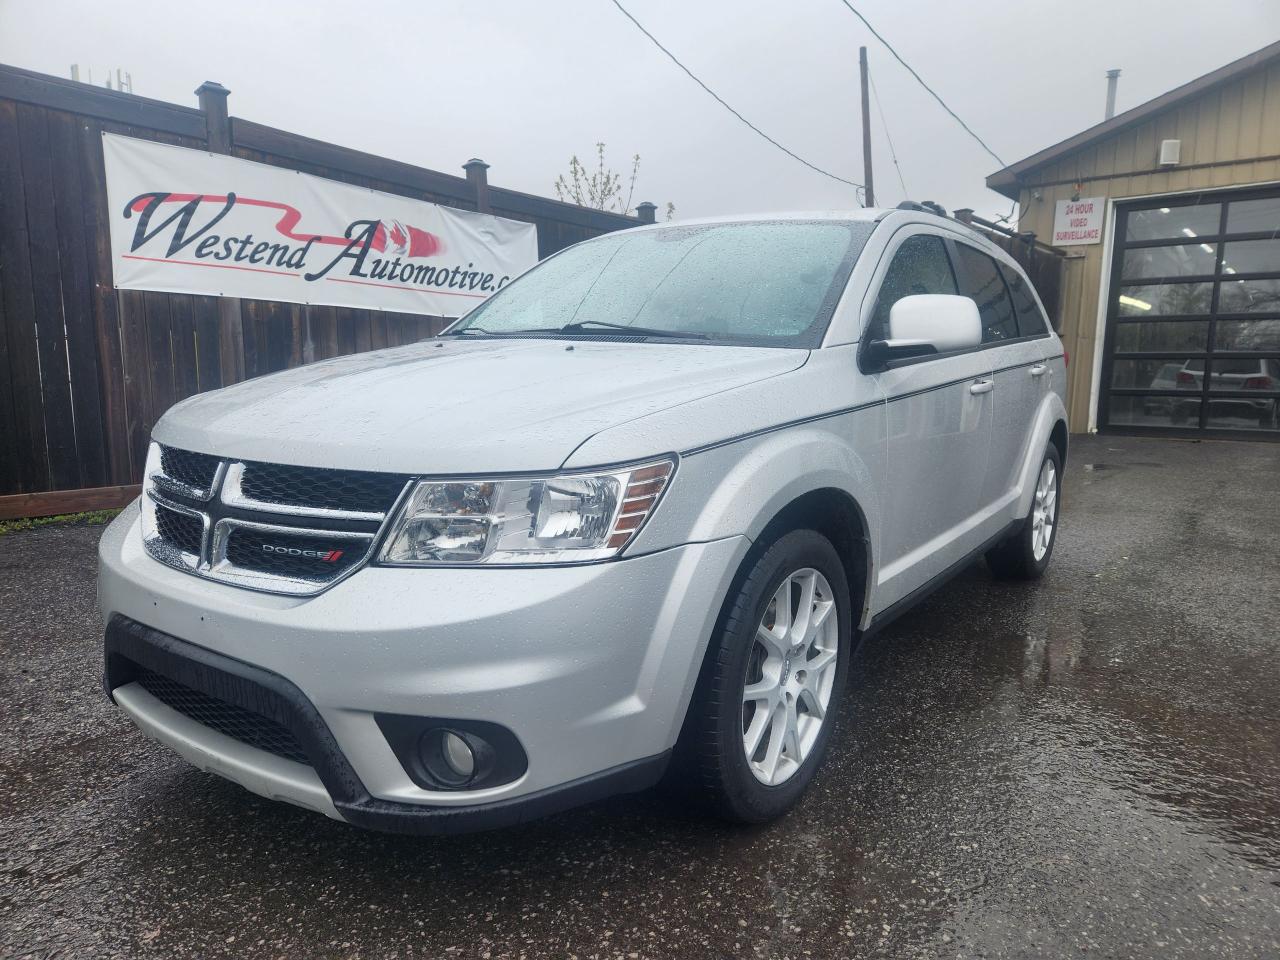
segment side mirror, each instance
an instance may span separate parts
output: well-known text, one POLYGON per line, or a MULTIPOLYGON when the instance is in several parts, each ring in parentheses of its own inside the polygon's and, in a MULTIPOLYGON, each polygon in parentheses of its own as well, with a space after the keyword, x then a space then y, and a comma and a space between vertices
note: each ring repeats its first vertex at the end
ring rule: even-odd
POLYGON ((979 346, 982 342, 982 328, 978 307, 972 298, 956 295, 921 294, 902 297, 890 310, 888 339, 869 344, 873 363, 882 364, 891 360, 946 352, 979 346))

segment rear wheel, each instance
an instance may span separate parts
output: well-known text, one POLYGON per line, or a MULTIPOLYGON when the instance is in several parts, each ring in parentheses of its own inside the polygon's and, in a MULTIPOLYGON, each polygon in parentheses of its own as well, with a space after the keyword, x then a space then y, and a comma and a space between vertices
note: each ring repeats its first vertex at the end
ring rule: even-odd
POLYGON ((1061 458, 1056 446, 1049 444, 1037 479, 1030 513, 1017 532, 1012 536, 987 552, 986 559, 989 568, 994 575, 1003 579, 1037 579, 1042 576, 1049 564, 1057 533, 1061 458))
POLYGON ((845 570, 831 541, 812 530, 799 530, 784 535, 756 558, 737 588, 709 650, 686 724, 684 748, 700 798, 719 816, 739 822, 762 822, 781 815, 797 801, 822 760, 846 674, 851 623, 850 602, 845 570))

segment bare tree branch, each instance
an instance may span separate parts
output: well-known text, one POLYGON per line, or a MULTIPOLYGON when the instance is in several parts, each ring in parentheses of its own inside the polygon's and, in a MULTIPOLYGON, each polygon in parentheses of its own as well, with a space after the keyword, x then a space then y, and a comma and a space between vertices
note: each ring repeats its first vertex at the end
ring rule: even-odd
MULTIPOLYGON (((638 154, 633 155, 631 169, 626 182, 625 198, 623 175, 608 167, 605 159, 606 143, 596 142, 596 167, 590 173, 576 154, 571 157, 568 171, 559 175, 554 183, 557 198, 562 201, 600 210, 604 210, 630 215, 642 157, 638 154)), ((674 217, 674 204, 668 202, 666 206, 667 220, 674 217)))

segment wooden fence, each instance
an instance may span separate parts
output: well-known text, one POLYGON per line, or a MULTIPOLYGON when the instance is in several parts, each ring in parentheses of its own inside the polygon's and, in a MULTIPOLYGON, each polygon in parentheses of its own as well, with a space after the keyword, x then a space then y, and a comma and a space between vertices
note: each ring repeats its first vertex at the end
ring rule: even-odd
POLYGON ((463 178, 318 141, 227 115, 227 90, 212 82, 199 88, 197 110, 0 65, 0 519, 117 506, 135 494, 152 425, 169 406, 189 395, 322 358, 414 342, 437 333, 446 322, 436 317, 326 306, 113 289, 101 136, 103 131, 222 153, 401 195, 537 224, 541 258, 579 240, 654 219, 652 205, 642 205, 640 219, 598 211, 488 185, 485 163, 471 160, 463 178))

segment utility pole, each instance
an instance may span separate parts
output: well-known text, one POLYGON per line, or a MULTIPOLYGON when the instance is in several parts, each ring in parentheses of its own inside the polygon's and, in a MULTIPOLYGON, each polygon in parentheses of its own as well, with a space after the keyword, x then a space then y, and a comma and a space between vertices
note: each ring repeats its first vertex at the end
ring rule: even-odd
POLYGON ((865 191, 865 206, 871 207, 875 206, 873 179, 869 103, 869 86, 867 48, 863 45, 859 49, 859 58, 861 86, 862 132, 865 191))

